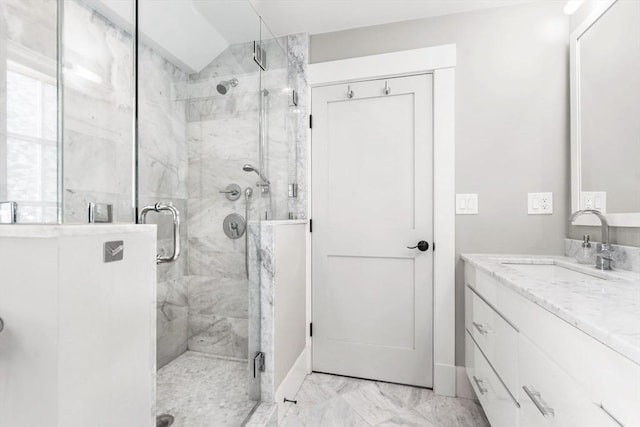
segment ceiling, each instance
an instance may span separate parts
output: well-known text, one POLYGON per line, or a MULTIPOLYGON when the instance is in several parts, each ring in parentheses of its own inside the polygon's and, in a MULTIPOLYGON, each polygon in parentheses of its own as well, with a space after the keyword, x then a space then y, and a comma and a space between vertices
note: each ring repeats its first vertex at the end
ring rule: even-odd
POLYGON ((348 29, 443 15, 465 12, 482 9, 514 5, 527 2, 532 0, 249 0, 276 36, 303 32, 314 34, 338 31, 348 29))
MULTIPOLYGON (((458 13, 487 8, 505 6, 526 2, 532 0, 139 0, 139 28, 142 41, 166 58, 189 73, 199 72, 230 45, 260 39, 260 26, 257 11, 275 36, 297 33, 314 34, 428 17, 458 13)), ((133 13, 131 0, 82 0, 121 28, 131 28, 133 13)), ((270 36, 262 34, 263 39, 270 36)))

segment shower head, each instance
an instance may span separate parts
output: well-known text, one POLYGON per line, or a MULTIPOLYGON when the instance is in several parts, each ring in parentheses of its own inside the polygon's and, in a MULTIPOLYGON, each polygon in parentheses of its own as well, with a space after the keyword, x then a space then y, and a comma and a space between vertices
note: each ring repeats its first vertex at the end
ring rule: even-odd
POLYGON ((247 163, 243 167, 243 171, 248 172, 255 172, 265 184, 270 184, 270 181, 264 176, 260 170, 256 168, 252 165, 247 163))
POLYGON ((228 91, 230 87, 235 87, 237 86, 239 82, 237 78, 233 78, 230 80, 220 82, 217 86, 217 90, 221 95, 225 95, 228 91))

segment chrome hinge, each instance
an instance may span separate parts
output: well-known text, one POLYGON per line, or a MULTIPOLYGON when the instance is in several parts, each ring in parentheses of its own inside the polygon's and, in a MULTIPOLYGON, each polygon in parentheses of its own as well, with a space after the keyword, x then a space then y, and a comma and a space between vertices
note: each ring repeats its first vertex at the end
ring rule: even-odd
POLYGON ((253 377, 256 378, 259 371, 260 372, 264 372, 265 370, 265 356, 264 352, 257 352, 253 360, 253 377))
POLYGON ((262 48, 261 44, 254 40, 253 45, 253 59, 254 61, 261 69, 266 71, 266 53, 264 49, 262 48))

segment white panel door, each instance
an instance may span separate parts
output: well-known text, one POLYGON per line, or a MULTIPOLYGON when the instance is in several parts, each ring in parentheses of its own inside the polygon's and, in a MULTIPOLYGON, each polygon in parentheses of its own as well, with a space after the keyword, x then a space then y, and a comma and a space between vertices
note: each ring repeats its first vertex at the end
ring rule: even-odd
POLYGON ((313 125, 312 156, 313 198, 312 202, 313 356, 313 370, 323 372, 428 387, 432 386, 433 357, 432 340, 433 257, 431 246, 426 252, 406 248, 422 240, 432 245, 433 227, 433 148, 432 75, 425 75, 351 83, 352 97, 347 96, 348 84, 314 88, 312 92, 313 125), (385 95, 385 82, 391 92, 385 95))

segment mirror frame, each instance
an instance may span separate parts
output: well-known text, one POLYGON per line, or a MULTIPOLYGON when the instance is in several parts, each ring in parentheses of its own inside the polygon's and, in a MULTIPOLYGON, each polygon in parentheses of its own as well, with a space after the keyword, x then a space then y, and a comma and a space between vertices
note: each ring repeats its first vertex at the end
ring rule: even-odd
MULTIPOLYGON (((581 121, 580 116, 580 61, 579 40, 618 0, 608 0, 599 5, 570 35, 570 124, 571 146, 571 201, 572 213, 580 209, 581 179, 581 163, 580 158, 581 150, 580 125, 581 121)), ((630 213, 606 213, 605 215, 610 226, 619 227, 640 227, 640 211, 630 213)), ((600 226, 600 222, 595 216, 585 215, 577 218, 573 224, 577 225, 600 226)))

